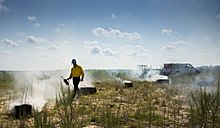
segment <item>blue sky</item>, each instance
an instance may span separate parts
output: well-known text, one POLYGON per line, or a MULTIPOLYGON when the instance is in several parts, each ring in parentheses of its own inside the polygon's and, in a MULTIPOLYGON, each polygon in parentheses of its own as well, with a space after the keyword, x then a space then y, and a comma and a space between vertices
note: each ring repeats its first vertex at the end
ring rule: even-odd
POLYGON ((173 62, 186 62, 191 63, 195 66, 212 65, 220 65, 220 0, 122 0, 0 0, 0 69, 21 70, 42 70, 69 69, 71 59, 76 58, 79 64, 87 69, 96 68, 130 68, 134 69, 138 64, 145 64, 159 69, 164 63, 173 62))

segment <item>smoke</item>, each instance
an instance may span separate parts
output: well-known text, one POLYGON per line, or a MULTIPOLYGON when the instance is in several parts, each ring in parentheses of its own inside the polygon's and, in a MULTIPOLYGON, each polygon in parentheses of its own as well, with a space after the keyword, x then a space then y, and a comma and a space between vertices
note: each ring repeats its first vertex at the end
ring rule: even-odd
POLYGON ((11 101, 10 100, 10 104, 9 108, 12 109, 15 105, 28 104, 32 105, 33 107, 39 111, 41 111, 41 110, 46 103, 52 99, 55 99, 56 95, 56 94, 59 90, 60 84, 60 80, 58 76, 59 75, 42 72, 17 72, 19 73, 15 73, 14 77, 15 77, 14 89, 17 96, 11 101))
POLYGON ((88 87, 94 87, 94 85, 92 85, 92 83, 93 81, 89 75, 85 74, 85 79, 79 83, 79 88, 88 87))
POLYGON ((147 69, 141 69, 133 70, 132 75, 133 73, 133 78, 135 78, 137 80, 145 80, 150 82, 154 82, 160 79, 163 80, 167 80, 169 79, 168 76, 162 75, 160 75, 160 70, 156 69, 153 69, 149 68, 147 69))
MULTIPOLYGON (((9 109, 11 110, 17 105, 25 104, 29 104, 33 106, 35 110, 41 111, 45 104, 49 105, 53 105, 57 94, 60 92, 60 87, 61 85, 65 87, 67 87, 63 81, 62 82, 61 76, 65 76, 63 77, 65 78, 69 77, 69 72, 67 71, 54 71, 42 72, 44 71, 39 72, 35 71, 37 72, 15 72, 14 75, 14 88, 15 94, 16 96, 10 101, 9 105, 9 109), (53 102, 48 102, 51 101, 53 102)), ((80 82, 79 87, 93 87, 92 83, 91 85, 92 80, 86 73, 84 81, 80 82)), ((70 88, 73 89, 72 79, 71 81, 70 79, 70 88)))
POLYGON ((197 89, 201 87, 205 87, 206 89, 211 91, 211 90, 215 89, 214 84, 215 80, 212 74, 205 74, 207 75, 202 75, 196 76, 193 85, 192 83, 192 88, 195 89, 197 89))

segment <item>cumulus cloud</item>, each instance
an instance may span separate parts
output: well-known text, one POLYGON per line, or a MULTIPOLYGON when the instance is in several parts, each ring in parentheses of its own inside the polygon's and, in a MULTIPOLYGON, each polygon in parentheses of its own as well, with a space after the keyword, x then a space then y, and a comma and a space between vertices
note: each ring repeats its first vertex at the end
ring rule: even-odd
POLYGON ((35 16, 27 16, 27 20, 31 21, 31 22, 35 24, 31 25, 36 28, 38 28, 42 25, 39 23, 38 24, 37 17, 35 16))
POLYGON ((92 33, 96 36, 112 37, 114 37, 123 38, 131 40, 140 39, 142 38, 140 34, 136 32, 132 33, 122 32, 120 30, 111 28, 105 29, 106 28, 96 27, 98 28, 94 28, 92 31, 92 33))
POLYGON ((8 7, 4 5, 5 0, 0 0, 0 12, 9 12, 10 11, 8 7))
POLYGON ((55 50, 59 47, 57 46, 53 44, 54 45, 52 45, 47 49, 51 50, 55 50))
POLYGON ((18 43, 12 40, 7 39, 3 39, 5 40, 1 40, 3 41, 1 42, 7 46, 17 46, 18 44, 18 43))
POLYGON ((129 45, 128 46, 124 46, 123 49, 127 50, 125 51, 129 51, 131 52, 127 52, 128 57, 129 56, 136 57, 146 58, 148 58, 152 57, 148 54, 148 50, 146 49, 141 45, 137 45, 133 46, 129 45))
POLYGON ((91 53, 96 54, 101 54, 102 52, 100 51, 102 51, 100 47, 99 46, 95 46, 91 49, 91 53))
POLYGON ((27 19, 31 21, 37 21, 37 20, 36 16, 28 16, 27 19))
POLYGON ((167 45, 161 48, 163 50, 173 50, 175 47, 172 45, 167 45))
POLYGON ((178 33, 169 28, 165 28, 161 30, 161 34, 172 35, 170 34, 178 33))
POLYGON ((189 44, 185 41, 179 40, 181 41, 172 42, 174 41, 171 42, 167 45, 161 48, 163 50, 172 50, 177 48, 181 46, 185 46, 189 44))
POLYGON ((102 52, 104 55, 109 56, 120 56, 120 52, 115 52, 113 51, 109 48, 105 49, 103 49, 102 52))
POLYGON ((26 37, 26 41, 32 43, 38 43, 46 41, 45 40, 45 39, 38 37, 36 37, 31 35, 26 37))
POLYGON ((147 48, 146 50, 143 46, 139 45, 136 45, 135 48, 139 51, 143 53, 147 53, 147 48))
POLYGON ((106 48, 104 49, 97 45, 95 46, 93 46, 92 50, 91 48, 91 53, 94 54, 98 54, 106 56, 116 56, 114 57, 120 56, 120 52, 116 52, 111 50, 110 48, 106 48))
POLYGON ((89 53, 100 55, 109 56, 113 56, 117 57, 121 55, 121 54, 120 52, 116 52, 112 50, 109 48, 105 48, 101 47, 99 42, 97 41, 84 41, 85 47, 91 52, 89 53))

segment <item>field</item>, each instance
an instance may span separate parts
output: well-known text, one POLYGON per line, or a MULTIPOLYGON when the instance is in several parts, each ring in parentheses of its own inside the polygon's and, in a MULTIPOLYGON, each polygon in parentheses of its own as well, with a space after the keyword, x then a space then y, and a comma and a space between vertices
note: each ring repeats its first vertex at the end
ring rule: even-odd
MULTIPOLYGON (((110 73, 105 70, 88 70, 87 75, 93 80, 89 83, 97 88, 97 93, 90 95, 83 95, 76 99, 72 99, 72 88, 63 84, 62 82, 53 82, 53 86, 56 86, 59 91, 55 96, 46 102, 40 111, 35 110, 31 116, 27 118, 14 119, 14 117, 9 114, 9 104, 15 97, 25 94, 18 90, 23 90, 22 86, 18 89, 16 86, 17 81, 14 77, 15 72, 1 71, 0 77, 1 81, 0 85, 1 89, 0 94, 0 128, 6 128, 10 127, 25 128, 31 127, 40 128, 52 128, 56 127, 61 128, 113 128, 121 128, 168 127, 172 128, 179 127, 193 127, 215 128, 220 126, 220 92, 219 88, 220 72, 213 70, 199 74, 199 76, 189 75, 169 76, 172 80, 172 84, 158 84, 154 82, 149 82, 144 80, 140 80, 135 77, 131 76, 131 73, 123 71, 112 72, 110 73), (134 86, 130 88, 125 88, 121 82, 115 77, 132 81, 134 86)), ((53 77, 52 72, 42 72, 37 76, 38 80, 38 84, 44 82, 53 77)), ((26 82, 26 85, 31 85, 31 82, 26 82)), ((32 91, 33 87, 28 91, 32 91)), ((45 84, 51 84, 50 82, 45 84)))

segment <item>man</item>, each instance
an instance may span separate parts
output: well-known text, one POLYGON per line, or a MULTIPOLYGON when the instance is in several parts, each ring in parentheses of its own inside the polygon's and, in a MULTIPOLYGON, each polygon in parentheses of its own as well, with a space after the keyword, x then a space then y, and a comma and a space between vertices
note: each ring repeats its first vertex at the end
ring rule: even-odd
POLYGON ((72 61, 73 67, 71 68, 71 72, 69 78, 66 79, 68 80, 72 78, 74 87, 74 92, 73 99, 76 95, 76 92, 79 97, 79 89, 78 85, 80 81, 83 81, 84 77, 84 72, 82 67, 78 65, 77 64, 76 59, 73 59, 72 61))

